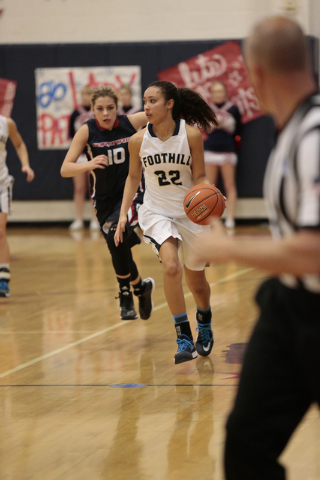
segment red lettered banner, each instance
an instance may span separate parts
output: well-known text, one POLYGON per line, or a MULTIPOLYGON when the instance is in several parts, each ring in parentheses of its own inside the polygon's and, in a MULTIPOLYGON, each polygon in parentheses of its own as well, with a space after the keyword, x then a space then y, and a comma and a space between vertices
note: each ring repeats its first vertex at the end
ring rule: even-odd
POLYGON ((207 51, 192 58, 173 67, 158 73, 158 79, 163 80, 170 81, 178 87, 187 87, 201 94, 210 105, 211 101, 210 88, 213 81, 217 80, 221 81, 226 85, 229 99, 238 106, 242 116, 242 122, 246 123, 264 114, 261 110, 253 88, 242 56, 240 47, 238 41, 230 41, 211 50, 207 51))
POLYGON ((12 110, 16 91, 17 83, 14 81, 9 80, 0 78, 0 114, 6 117, 10 117, 12 110))

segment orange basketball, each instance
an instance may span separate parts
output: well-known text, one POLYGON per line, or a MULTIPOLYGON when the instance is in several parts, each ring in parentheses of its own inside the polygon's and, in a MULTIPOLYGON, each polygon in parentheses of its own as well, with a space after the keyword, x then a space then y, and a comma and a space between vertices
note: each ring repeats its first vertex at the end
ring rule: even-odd
POLYGON ((203 184, 199 185, 196 185, 189 189, 184 199, 184 209, 186 214, 190 220, 197 224, 204 225, 210 223, 210 216, 221 217, 225 209, 225 202, 224 197, 219 189, 213 185, 203 184))

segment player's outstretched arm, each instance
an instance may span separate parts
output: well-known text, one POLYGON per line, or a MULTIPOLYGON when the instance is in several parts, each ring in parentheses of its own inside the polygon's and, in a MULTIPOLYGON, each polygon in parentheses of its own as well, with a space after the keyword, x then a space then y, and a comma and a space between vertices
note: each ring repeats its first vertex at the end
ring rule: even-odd
POLYGON ((10 118, 7 119, 9 133, 9 137, 15 149, 21 163, 22 169, 21 167, 22 172, 26 173, 27 177, 27 181, 30 182, 34 179, 34 172, 30 166, 29 162, 29 158, 27 148, 18 130, 15 122, 10 118))
POLYGON ((224 228, 219 220, 212 221, 211 232, 199 235, 194 244, 194 255, 197 260, 206 261, 217 263, 221 262, 234 261, 243 265, 247 265, 264 270, 274 275, 284 274, 285 273, 297 276, 309 274, 320 274, 320 230, 315 230, 301 229, 294 236, 283 238, 279 240, 259 238, 243 237, 230 237, 226 235, 224 228))
POLYGON ((130 156, 130 160, 129 173, 126 181, 119 218, 117 229, 114 237, 116 246, 123 241, 123 234, 127 221, 127 213, 131 205, 140 183, 142 174, 142 166, 139 155, 144 132, 141 131, 131 137, 128 144, 130 156))
POLYGON ((72 177, 82 173, 96 169, 105 169, 108 165, 108 157, 105 155, 100 155, 95 157, 91 160, 87 162, 76 164, 78 159, 83 152, 88 141, 89 134, 87 125, 83 125, 78 131, 75 135, 73 139, 70 147, 65 158, 60 171, 62 177, 72 177))

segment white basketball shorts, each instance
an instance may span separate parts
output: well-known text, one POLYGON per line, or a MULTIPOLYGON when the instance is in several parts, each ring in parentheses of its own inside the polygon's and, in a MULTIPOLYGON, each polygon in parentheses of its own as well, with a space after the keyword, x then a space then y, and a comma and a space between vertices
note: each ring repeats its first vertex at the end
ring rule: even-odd
POLYGON ((179 247, 179 255, 181 263, 189 269, 193 271, 200 271, 204 270, 206 263, 195 263, 192 257, 193 249, 193 243, 197 235, 210 229, 210 226, 202 226, 194 223, 186 217, 184 218, 172 218, 153 213, 146 208, 144 204, 139 208, 138 216, 139 224, 143 232, 144 241, 147 243, 151 243, 155 253, 159 256, 159 250, 164 241, 171 237, 178 239, 179 247))
POLYGON ((230 163, 233 165, 237 165, 237 156, 235 153, 229 152, 223 153, 208 151, 204 151, 204 156, 205 164, 212 165, 221 166, 225 164, 230 163))

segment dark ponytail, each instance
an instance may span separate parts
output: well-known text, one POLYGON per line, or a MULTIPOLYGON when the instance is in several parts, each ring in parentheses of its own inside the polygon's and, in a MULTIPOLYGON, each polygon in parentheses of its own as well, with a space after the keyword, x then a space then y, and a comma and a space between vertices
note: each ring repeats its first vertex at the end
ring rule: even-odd
POLYGON ((149 87, 155 87, 160 89, 167 102, 171 99, 175 100, 172 112, 172 116, 174 120, 182 118, 190 125, 195 125, 207 132, 211 131, 213 126, 218 126, 218 123, 215 114, 200 94, 188 88, 178 88, 170 82, 164 81, 156 81, 149 85, 149 87))

